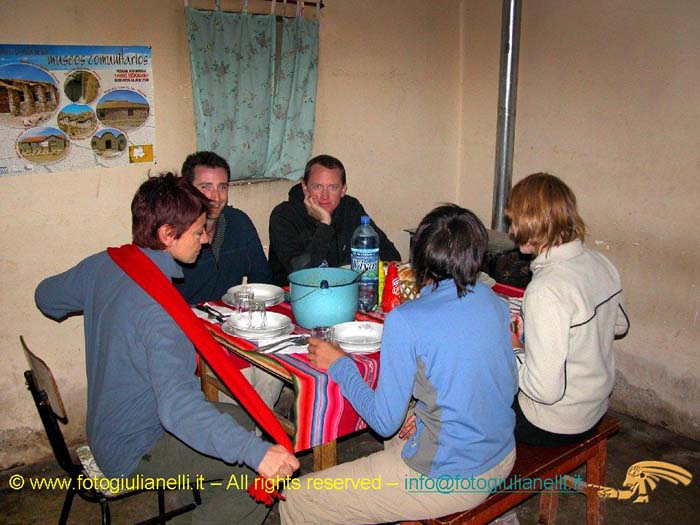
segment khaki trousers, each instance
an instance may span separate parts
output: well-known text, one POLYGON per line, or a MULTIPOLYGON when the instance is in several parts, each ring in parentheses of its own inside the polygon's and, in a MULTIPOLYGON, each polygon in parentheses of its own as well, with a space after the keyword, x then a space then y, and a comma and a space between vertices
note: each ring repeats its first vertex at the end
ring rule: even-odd
POLYGON ((282 525, 345 524, 369 524, 433 518, 476 507, 489 495, 488 488, 493 486, 495 480, 505 479, 509 475, 515 461, 515 448, 500 463, 485 473, 463 481, 453 478, 427 478, 409 467, 401 457, 403 440, 395 438, 386 443, 385 450, 354 461, 335 466, 320 472, 301 477, 298 486, 290 486, 285 490, 286 502, 279 502, 282 525), (441 493, 434 489, 433 483, 439 480, 444 488, 451 486, 459 490, 448 493, 441 493), (374 479, 374 486, 354 487, 344 480, 366 480, 367 485, 374 479), (377 481, 377 476, 381 476, 381 489, 377 481))
MULTIPOLYGON (((272 409, 278 400, 282 389, 285 383, 273 375, 255 366, 250 366, 240 370, 243 375, 253 387, 267 406, 272 409)), ((219 401, 222 402, 239 404, 235 399, 219 391, 219 401)))

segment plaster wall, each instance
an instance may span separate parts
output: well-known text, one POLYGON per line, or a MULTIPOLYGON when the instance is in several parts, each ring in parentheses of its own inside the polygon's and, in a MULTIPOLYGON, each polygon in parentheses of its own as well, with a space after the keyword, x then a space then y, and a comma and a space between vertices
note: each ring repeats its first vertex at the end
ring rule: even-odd
MULTIPOLYGON (((563 177, 575 190, 590 231, 589 243, 604 251, 621 270, 634 329, 618 346, 618 382, 613 401, 618 408, 696 438, 700 437, 698 332, 700 240, 691 223, 698 213, 699 109, 691 97, 698 92, 700 74, 697 70, 699 8, 695 1, 564 2, 539 0, 525 3, 522 30, 514 179, 545 169, 563 177)), ((321 28, 321 49, 314 153, 328 152, 342 158, 348 170, 349 188, 408 258, 408 237, 401 229, 413 226, 436 203, 447 199, 474 209, 488 224, 491 210, 499 57, 500 3, 487 0, 325 0, 321 28)), ((129 202, 149 170, 176 169, 195 147, 188 52, 182 1, 124 1, 118 4, 69 0, 59 3, 5 0, 0 26, 5 43, 152 45, 156 107, 156 165, 0 178, 0 193, 3 254, 0 261, 0 354, 5 365, 0 372, 0 396, 6 409, 0 420, 0 469, 34 460, 49 453, 21 374, 26 367, 16 338, 22 333, 55 371, 71 420, 66 433, 73 441, 83 435, 85 403, 84 344, 80 316, 58 324, 43 317, 33 305, 33 291, 42 277, 62 271, 93 252, 130 240, 129 202)), ((265 245, 270 208, 285 198, 290 182, 275 182, 232 187, 229 200, 251 216, 265 245)), ((222 1, 223 9, 238 8, 238 0, 222 1)), ((195 7, 211 7, 211 1, 191 1, 195 7)))
MULTIPOLYGON (((30 346, 53 368, 70 418, 65 434, 71 442, 83 438, 86 396, 82 317, 73 317, 59 324, 42 316, 34 305, 33 292, 40 279, 63 271, 91 253, 130 241, 130 199, 150 170, 178 169, 187 154, 195 149, 189 59, 182 1, 164 0, 105 2, 74 0, 49 4, 35 0, 4 0, 0 28, 5 43, 112 45, 152 45, 156 119, 156 165, 138 165, 122 169, 95 169, 73 172, 0 178, 0 238, 5 249, 0 259, 0 356, 4 364, 0 372, 0 395, 5 409, 0 419, 0 469, 32 461, 50 453, 22 375, 26 367, 17 336, 23 333, 30 346)), ((458 143, 457 108, 459 104, 458 19, 445 14, 456 13, 458 0, 441 0, 438 10, 423 1, 326 0, 322 16, 315 153, 329 152, 341 158, 347 166, 350 193, 360 198, 368 211, 395 242, 406 259, 408 255, 408 237, 401 228, 414 226, 436 201, 453 199, 457 182, 458 143)), ((235 186, 230 190, 230 202, 250 214, 264 245, 268 244, 268 216, 274 205, 286 198, 289 181, 235 186)), ((251 1, 251 11, 267 11, 270 4, 251 1)), ((223 0, 222 8, 238 10, 239 0, 223 0)), ((212 1, 192 0, 192 7, 213 8, 212 1)))
MULTIPOLYGON (((589 232, 587 243, 609 257, 621 272, 632 328, 628 337, 616 343, 618 375, 612 405, 632 415, 700 439, 700 351, 700 235, 695 224, 700 209, 700 108, 696 101, 700 80, 697 60, 700 49, 700 3, 678 0, 560 2, 556 0, 523 1, 513 183, 531 173, 545 170, 561 177, 573 188, 589 232)), ((490 218, 496 129, 501 2, 476 0, 463 3, 464 83, 462 148, 466 164, 459 177, 458 201, 490 218)))

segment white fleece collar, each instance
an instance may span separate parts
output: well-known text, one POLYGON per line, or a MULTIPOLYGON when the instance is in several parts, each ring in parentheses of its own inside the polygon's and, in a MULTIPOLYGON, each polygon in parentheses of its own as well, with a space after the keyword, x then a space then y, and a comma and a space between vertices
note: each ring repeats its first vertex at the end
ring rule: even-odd
POLYGON ((534 271, 537 269, 550 265, 569 260, 580 255, 584 252, 584 249, 582 241, 577 239, 577 240, 557 246, 543 252, 534 259, 531 263, 531 270, 534 271))

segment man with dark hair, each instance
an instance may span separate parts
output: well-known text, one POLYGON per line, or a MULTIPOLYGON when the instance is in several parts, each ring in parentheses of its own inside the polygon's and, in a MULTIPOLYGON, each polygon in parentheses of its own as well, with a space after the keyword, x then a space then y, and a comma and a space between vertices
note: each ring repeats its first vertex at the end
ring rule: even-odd
MULTIPOLYGON (((288 284, 288 275, 297 270, 321 265, 324 261, 330 266, 336 267, 349 264, 352 233, 360 224, 361 215, 368 215, 359 201, 347 194, 346 171, 340 159, 327 155, 318 155, 307 162, 302 182, 292 187, 289 192, 289 200, 276 206, 271 214, 269 226, 270 246, 270 264, 276 285, 288 284)), ((380 259, 385 260, 400 260, 401 256, 384 232, 372 221, 372 226, 378 234, 380 242, 380 259)))
MULTIPOLYGON (((272 274, 255 227, 249 217, 242 211, 227 205, 230 176, 230 167, 226 160, 214 152, 200 151, 188 156, 182 165, 182 177, 211 200, 207 214, 206 229, 210 244, 204 245, 195 263, 181 264, 185 280, 174 283, 187 302, 191 304, 214 300, 220 300, 229 288, 241 284, 243 277, 247 275, 248 283, 271 283, 272 274)), ((241 371, 271 409, 279 397, 284 384, 280 379, 253 366, 249 366, 241 371)))
POLYGON ((203 247, 196 262, 182 264, 184 280, 175 284, 187 302, 192 304, 212 300, 220 300, 230 287, 240 284, 246 275, 249 283, 271 283, 272 275, 255 227, 249 217, 242 211, 227 205, 230 176, 230 167, 225 159, 213 152, 201 151, 188 156, 182 166, 182 177, 200 191, 211 201, 206 221, 206 231, 209 238, 209 244, 203 247))
MULTIPOLYGON (((109 252, 101 252, 89 257, 65 272, 41 281, 35 293, 36 304, 44 314, 58 321, 73 312, 84 312, 88 391, 87 432, 89 443, 97 463, 107 477, 143 475, 148 478, 172 479, 179 475, 188 475, 192 479, 225 479, 224 487, 205 486, 202 492, 203 504, 187 516, 194 523, 262 523, 268 510, 251 499, 244 490, 224 490, 232 475, 238 479, 256 470, 266 477, 292 475, 299 462, 284 447, 264 442, 251 431, 254 425, 242 409, 234 405, 212 404, 205 400, 195 373, 195 355, 191 341, 166 310, 120 267, 109 252), (236 462, 250 467, 236 467, 236 462)), ((143 269, 150 260, 167 279, 182 276, 177 262, 192 263, 208 239, 205 224, 209 202, 201 193, 172 173, 148 179, 141 185, 131 204, 134 249, 143 259, 143 269)))

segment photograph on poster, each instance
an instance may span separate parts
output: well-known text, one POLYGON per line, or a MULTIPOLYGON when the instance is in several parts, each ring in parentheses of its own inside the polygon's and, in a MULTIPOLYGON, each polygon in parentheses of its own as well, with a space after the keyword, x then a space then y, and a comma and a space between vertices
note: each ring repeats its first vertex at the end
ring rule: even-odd
POLYGON ((95 167, 116 167, 138 162, 155 162, 155 115, 152 76, 151 48, 146 46, 92 46, 13 44, 0 44, 0 176, 69 171, 95 167))

